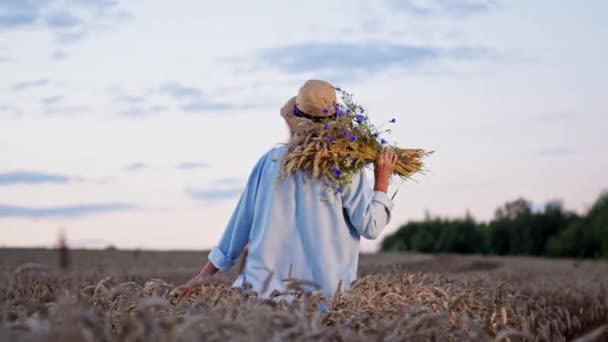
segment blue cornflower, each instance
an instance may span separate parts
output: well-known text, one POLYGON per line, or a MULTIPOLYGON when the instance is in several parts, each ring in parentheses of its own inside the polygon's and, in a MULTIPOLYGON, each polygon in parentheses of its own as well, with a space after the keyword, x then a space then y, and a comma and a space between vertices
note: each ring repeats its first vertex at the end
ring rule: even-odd
POLYGON ((294 106, 292 111, 294 115, 298 115, 299 113, 299 111, 297 107, 295 106, 294 106))
POLYGON ((329 128, 329 123, 326 123, 323 128, 324 130, 328 130, 329 128))
POLYGON ((332 166, 332 171, 333 171, 335 176, 338 177, 340 177, 342 173, 341 172, 338 168, 334 166, 333 168, 332 166))
POLYGON ((351 136, 349 140, 352 142, 356 141, 357 137, 356 139, 356 136, 351 136))
POLYGON ((327 108, 324 108, 323 111, 324 114, 327 114, 329 112, 327 108))
POLYGON ((349 135, 348 130, 347 132, 346 130, 342 132, 342 136, 345 137, 347 137, 349 135))
POLYGON ((385 139, 381 139, 381 143, 383 146, 386 142, 385 139))
POLYGON ((379 137, 379 133, 375 133, 373 134, 374 138, 378 138, 379 137))
POLYGON ((329 143, 333 143, 335 139, 333 137, 329 137, 328 140, 329 143))
POLYGON ((396 123, 396 118, 392 118, 390 121, 390 123, 396 123))
POLYGON ((357 115, 356 114, 355 120, 360 123, 365 120, 366 120, 366 117, 363 115, 359 115, 361 114, 357 115))

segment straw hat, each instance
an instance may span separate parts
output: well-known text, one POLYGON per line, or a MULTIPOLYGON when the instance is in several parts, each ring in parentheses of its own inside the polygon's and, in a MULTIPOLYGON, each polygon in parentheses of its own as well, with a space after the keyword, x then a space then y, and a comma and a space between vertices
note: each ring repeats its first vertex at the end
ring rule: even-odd
POLYGON ((298 95, 289 99, 281 109, 280 114, 289 122, 296 118, 303 118, 315 121, 319 119, 330 117, 334 115, 333 105, 337 103, 336 90, 330 83, 319 80, 307 80, 299 90, 298 95))

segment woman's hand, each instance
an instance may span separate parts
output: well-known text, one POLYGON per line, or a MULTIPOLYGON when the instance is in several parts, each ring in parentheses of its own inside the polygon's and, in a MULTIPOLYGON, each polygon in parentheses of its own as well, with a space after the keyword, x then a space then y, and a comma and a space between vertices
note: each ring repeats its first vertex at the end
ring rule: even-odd
POLYGON ((398 155, 391 149, 386 147, 382 149, 382 150, 375 164, 375 180, 374 191, 387 192, 390 179, 395 167, 398 160, 398 155))
POLYGON ((199 273, 187 282, 177 288, 178 292, 178 296, 175 303, 179 303, 183 298, 186 298, 190 296, 194 291, 197 285, 200 282, 204 279, 204 276, 200 273, 199 273))
POLYGON ((207 262, 207 263, 199 273, 186 283, 182 285, 177 288, 179 292, 178 298, 176 300, 177 304, 182 299, 187 297, 191 295, 199 284, 204 279, 213 275, 219 271, 211 262, 207 262))

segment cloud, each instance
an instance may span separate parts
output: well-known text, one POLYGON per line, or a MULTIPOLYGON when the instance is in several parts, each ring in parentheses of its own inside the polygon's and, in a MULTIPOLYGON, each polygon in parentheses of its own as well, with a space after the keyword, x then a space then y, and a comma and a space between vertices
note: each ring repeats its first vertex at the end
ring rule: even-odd
POLYGON ((450 60, 463 60, 467 61, 494 58, 495 53, 488 48, 464 46, 447 48, 419 45, 393 44, 379 42, 357 43, 318 43, 312 42, 271 48, 264 50, 257 56, 260 63, 266 67, 275 68, 282 72, 293 73, 316 73, 320 71, 330 71, 338 74, 347 73, 375 73, 392 66, 398 66, 404 68, 416 68, 426 63, 433 62, 445 59, 450 60))
POLYGON ((50 106, 46 108, 46 114, 51 115, 73 115, 85 113, 89 112, 94 109, 92 107, 78 106, 50 106))
POLYGON ((44 1, 34 0, 5 0, 0 2, 0 30, 7 29, 17 28, 22 26, 33 25, 39 17, 41 8, 44 6, 44 1))
POLYGON ((6 205, 0 205, 0 218, 28 218, 32 219, 53 218, 77 218, 90 215, 132 210, 139 208, 133 204, 123 203, 103 203, 101 204, 84 204, 68 206, 42 207, 25 207, 6 205))
POLYGON ((139 171, 149 167, 148 166, 148 165, 144 163, 140 162, 136 162, 125 166, 124 169, 126 171, 130 171, 128 172, 135 171, 139 171))
POLYGON ((13 28, 30 25, 34 23, 37 18, 31 14, 23 13, 25 14, 0 14, 0 30, 9 28, 13 28))
POLYGON ((144 117, 166 111, 169 107, 167 105, 156 103, 157 104, 148 103, 148 98, 157 98, 157 96, 135 95, 118 86, 107 87, 107 92, 114 109, 117 113, 119 117, 127 117, 131 118, 144 117))
POLYGON ((17 116, 21 115, 23 111, 20 109, 14 106, 10 105, 0 105, 0 113, 9 113, 13 115, 17 116))
POLYGON ((158 105, 146 106, 134 105, 119 111, 119 116, 124 117, 144 117, 150 115, 155 114, 166 111, 168 107, 164 105, 158 105))
POLYGON ((83 25, 83 21, 77 17, 68 12, 60 12, 49 15, 45 20, 47 25, 52 28, 57 28, 61 29, 70 28, 83 25))
POLYGON ((15 172, 0 173, 0 186, 4 185, 23 184, 32 184, 55 183, 67 183, 71 181, 71 178, 63 175, 59 175, 39 172, 25 171, 13 171, 15 172))
POLYGON ((176 168, 182 170, 188 170, 195 169, 208 168, 210 165, 207 163, 193 162, 183 162, 176 165, 176 168))
POLYGON ((58 61, 66 59, 68 55, 67 54, 67 53, 61 50, 57 50, 52 54, 51 58, 54 60, 58 61))
POLYGON ((145 98, 141 96, 123 95, 117 95, 112 98, 113 103, 132 104, 138 104, 144 102, 145 98))
POLYGON ((120 10, 117 1, 97 0, 72 0, 68 1, 58 0, 6 0, 0 2, 0 30, 6 30, 24 27, 47 30, 61 42, 73 42, 81 39, 94 30, 111 28, 125 19, 130 17, 130 14, 120 10))
POLYGON ((51 82, 47 79, 39 79, 35 80, 18 82, 14 84, 13 85, 13 91, 20 91, 36 87, 40 87, 48 85, 51 82))
POLYGON ((462 19, 477 14, 490 11, 499 7, 499 3, 495 0, 437 0, 433 1, 411 0, 389 0, 388 4, 391 10, 398 11, 417 17, 446 16, 455 19, 462 19))
POLYGON ((202 90, 194 87, 189 86, 185 86, 177 83, 168 83, 160 87, 160 91, 174 98, 179 99, 183 99, 183 98, 191 100, 202 98, 203 94, 202 90))
POLYGON ((65 96, 57 95, 56 96, 52 96, 43 98, 42 101, 45 105, 50 105, 55 104, 61 102, 65 99, 65 96))
POLYGON ((243 187, 229 187, 227 188, 222 188, 200 189, 194 189, 190 188, 185 190, 186 194, 193 199, 207 202, 212 201, 219 201, 231 199, 239 196, 243 192, 243 187))
POLYGON ((224 111, 225 110, 245 108, 250 108, 250 106, 243 106, 226 103, 210 101, 201 89, 195 87, 183 85, 175 82, 169 82, 160 87, 160 92, 182 103, 180 107, 183 111, 188 112, 224 111))
POLYGON ((574 154, 576 152, 575 151, 569 148, 561 147, 557 147, 553 148, 548 148, 542 149, 537 152, 537 155, 542 156, 557 156, 574 154))

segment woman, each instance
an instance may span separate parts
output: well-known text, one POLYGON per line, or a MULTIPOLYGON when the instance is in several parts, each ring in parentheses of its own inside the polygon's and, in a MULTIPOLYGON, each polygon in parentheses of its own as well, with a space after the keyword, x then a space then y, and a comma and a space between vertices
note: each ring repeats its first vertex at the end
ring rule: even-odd
MULTIPOLYGON (((332 296, 340 283, 347 289, 356 278, 359 253, 360 238, 376 239, 389 221, 393 204, 387 193, 389 181, 397 161, 397 155, 389 149, 383 150, 375 165, 375 181, 373 189, 369 186, 363 170, 354 176, 350 185, 338 195, 337 201, 322 201, 328 190, 322 179, 313 179, 308 173, 300 172, 276 184, 281 165, 280 161, 288 147, 284 145, 272 149, 262 156, 255 166, 233 214, 218 245, 211 250, 208 262, 198 274, 182 287, 182 297, 189 294, 197 282, 222 270, 230 269, 248 244, 248 253, 244 269, 233 285, 239 286, 248 281, 261 297, 268 297, 274 289, 282 290, 288 277, 310 281, 318 285, 325 296, 332 296)), ((335 88, 327 82, 316 80, 309 80, 301 87, 297 96, 289 100, 281 110, 281 114, 286 121, 292 136, 306 125, 328 119, 334 114, 327 110, 337 101, 335 88)))

